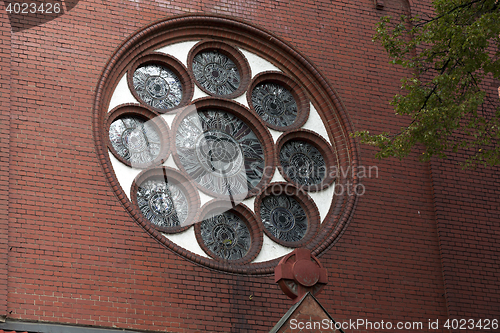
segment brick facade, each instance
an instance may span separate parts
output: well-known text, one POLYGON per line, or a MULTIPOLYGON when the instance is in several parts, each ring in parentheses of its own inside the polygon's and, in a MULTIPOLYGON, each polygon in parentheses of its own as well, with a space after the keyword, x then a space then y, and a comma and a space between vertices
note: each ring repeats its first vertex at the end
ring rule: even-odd
POLYGON ((10 149, 9 145, 10 137, 10 114, 6 111, 10 109, 10 84, 11 80, 10 55, 10 38, 11 30, 8 16, 4 10, 3 3, 0 7, 2 11, 0 15, 1 23, 0 37, 2 47, 0 50, 0 106, 2 111, 0 114, 0 209, 0 219, 2 220, 0 236, 0 317, 5 316, 7 311, 8 256, 9 208, 9 171, 10 149))
MULTIPOLYGON (((429 11, 429 2, 410 4, 398 0, 326 1, 171 1, 81 0, 66 14, 25 30, 19 20, 9 20, 1 3, 0 96, 0 185, 1 189, 0 276, 0 314, 10 319, 169 332, 268 332, 292 305, 275 283, 272 275, 229 274, 201 266, 174 253, 148 235, 121 204, 105 176, 97 155, 93 130, 93 106, 97 83, 107 62, 121 43, 138 30, 158 20, 189 13, 221 14, 250 22, 276 35, 310 60, 337 93, 355 130, 394 131, 406 123, 404 119, 395 118, 388 102, 399 89, 403 71, 391 66, 381 46, 371 41, 376 23, 382 15, 400 15, 410 7, 413 15, 429 11)), ((455 318, 500 319, 499 244, 500 173, 498 167, 463 172, 456 164, 464 156, 454 156, 448 161, 418 162, 418 150, 404 160, 376 160, 370 147, 358 146, 361 166, 377 166, 377 172, 360 180, 367 190, 358 199, 348 226, 342 236, 318 258, 329 273, 329 284, 317 298, 336 321, 361 318, 389 321, 422 321, 426 325, 429 320, 455 318)))

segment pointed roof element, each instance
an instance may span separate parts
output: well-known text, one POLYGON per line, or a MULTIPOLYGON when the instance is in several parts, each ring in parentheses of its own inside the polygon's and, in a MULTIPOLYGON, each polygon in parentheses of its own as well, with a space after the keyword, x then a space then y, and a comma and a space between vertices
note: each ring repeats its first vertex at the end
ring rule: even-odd
POLYGON ((322 332, 336 332, 345 333, 342 329, 336 327, 336 322, 323 307, 315 297, 308 291, 298 302, 294 304, 269 333, 280 333, 303 332, 319 333, 322 332))

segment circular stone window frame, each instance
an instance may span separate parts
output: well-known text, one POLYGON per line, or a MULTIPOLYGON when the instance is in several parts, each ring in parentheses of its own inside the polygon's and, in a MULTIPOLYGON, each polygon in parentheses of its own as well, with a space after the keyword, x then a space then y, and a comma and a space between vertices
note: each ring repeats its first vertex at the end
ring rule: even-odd
POLYGON ((136 100, 143 106, 160 114, 163 114, 184 106, 188 104, 192 100, 194 92, 194 86, 190 76, 184 65, 177 59, 173 56, 157 52, 152 52, 143 55, 134 62, 131 65, 127 72, 127 82, 129 89, 136 100), (139 67, 153 64, 162 66, 172 71, 180 81, 182 88, 182 97, 179 105, 173 107, 168 109, 162 109, 151 106, 141 99, 134 87, 133 82, 133 77, 135 72, 139 67))
POLYGON ((188 229, 193 225, 192 221, 196 221, 200 212, 200 199, 199 194, 189 180, 181 173, 179 171, 169 167, 156 167, 156 168, 145 170, 138 174, 133 181, 130 192, 131 201, 136 214, 138 215, 141 223, 150 225, 155 229, 163 233, 170 234, 178 233, 188 229), (137 192, 141 184, 150 179, 161 179, 162 181, 166 178, 168 183, 172 183, 180 188, 188 201, 188 215, 186 218, 187 224, 185 223, 175 227, 162 227, 155 224, 148 220, 142 213, 138 205, 137 192))
POLYGON ((281 135, 276 142, 276 163, 278 166, 278 170, 284 179, 299 188, 309 192, 317 192, 330 187, 337 178, 336 176, 338 172, 337 165, 337 158, 331 146, 323 137, 312 131, 305 129, 298 129, 281 135), (325 162, 326 171, 325 169, 326 176, 320 184, 306 185, 299 184, 293 181, 285 172, 284 168, 281 164, 280 159, 280 153, 283 145, 290 141, 303 141, 313 146, 320 152, 325 162))
POLYGON ((319 211, 316 205, 309 195, 304 191, 290 183, 284 182, 275 182, 277 183, 272 183, 261 193, 255 198, 254 206, 258 221, 264 232, 270 239, 279 244, 286 247, 297 248, 306 245, 318 232, 320 224, 320 216, 319 211), (305 212, 308 222, 308 227, 304 236, 300 241, 292 242, 283 241, 272 234, 265 226, 260 213, 261 209, 262 201, 266 196, 273 196, 284 195, 288 196, 296 200, 305 212))
POLYGON ((198 88, 210 96, 215 98, 232 99, 240 96, 247 91, 248 86, 252 78, 251 69, 247 59, 242 52, 228 44, 217 40, 209 39, 207 40, 203 40, 192 47, 188 54, 188 70, 193 82, 195 83, 198 88), (218 95, 211 92, 202 86, 196 79, 193 72, 193 60, 196 55, 205 51, 215 51, 228 57, 236 66, 240 75, 240 85, 233 93, 225 95, 218 95))
POLYGON ((269 128, 282 132, 286 132, 292 130, 297 129, 304 125, 309 116, 310 108, 310 103, 308 98, 301 86, 289 76, 277 71, 266 71, 256 75, 253 79, 247 92, 247 102, 253 112, 255 112, 260 118, 252 102, 252 94, 255 87, 262 83, 267 83, 267 82, 281 85, 290 92, 295 100, 297 107, 297 116, 294 122, 290 125, 283 127, 274 125, 262 120, 269 128))
MULTIPOLYGON (((243 200, 254 196, 267 186, 273 177, 276 169, 276 153, 274 145, 270 145, 269 142, 273 142, 271 134, 263 122, 258 116, 243 105, 231 100, 227 100, 213 97, 204 97, 194 101, 192 104, 177 114, 172 124, 171 147, 172 151, 177 151, 176 144, 176 135, 179 127, 183 119, 190 114, 206 110, 220 110, 231 114, 243 121, 253 132, 259 140, 264 151, 264 173, 259 183, 244 196, 238 195, 233 196, 235 200, 243 200)), ((192 181, 199 190, 212 197, 219 199, 227 199, 228 195, 216 193, 204 187, 193 179, 192 181)), ((177 153, 173 153, 173 158, 176 164, 184 175, 189 178, 190 176, 183 166, 177 153)))
POLYGON ((121 186, 115 174, 107 148, 107 140, 106 117, 114 91, 132 62, 142 55, 176 43, 218 38, 267 60, 296 81, 300 83, 316 109, 323 123, 327 125, 325 129, 338 157, 338 167, 350 172, 340 174, 336 184, 345 188, 344 192, 335 195, 321 225, 321 231, 304 247, 310 249, 313 255, 319 257, 338 242, 352 219, 358 200, 354 187, 359 184, 358 173, 359 149, 355 138, 349 137, 354 130, 345 107, 337 94, 331 87, 328 79, 321 74, 308 58, 278 36, 258 26, 240 19, 222 15, 201 13, 197 14, 190 13, 159 20, 139 29, 119 45, 103 68, 96 84, 93 112, 93 129, 97 156, 106 178, 110 184, 109 193, 113 193, 136 222, 157 241, 175 253, 196 265, 226 273, 249 275, 271 275, 281 258, 272 259, 268 261, 236 265, 218 262, 187 250, 165 237, 148 223, 143 223, 121 186))
POLYGON ((202 208, 198 217, 201 222, 195 223, 195 235, 199 245, 206 254, 215 261, 224 265, 236 265, 247 264, 254 260, 260 252, 263 244, 263 232, 261 224, 257 223, 257 218, 253 212, 248 207, 241 202, 237 206, 233 207, 227 202, 222 202, 216 199, 205 204, 202 208), (228 260, 221 258, 216 255, 207 247, 202 238, 201 233, 201 224, 206 219, 225 212, 229 212, 234 214, 240 218, 245 224, 249 230, 251 239, 251 243, 250 248, 245 256, 239 259, 233 260, 228 260))
POLYGON ((170 155, 171 149, 170 129, 166 121, 157 114, 149 109, 142 106, 143 105, 127 103, 128 104, 122 104, 114 108, 107 114, 106 125, 105 127, 107 135, 107 147, 111 152, 115 158, 125 165, 139 169, 145 169, 159 165, 165 162, 170 155), (112 123, 124 116, 131 116, 143 119, 154 126, 160 138, 161 147, 160 152, 154 160, 148 163, 134 163, 134 165, 120 155, 118 153, 113 146, 109 137, 109 130, 112 123))

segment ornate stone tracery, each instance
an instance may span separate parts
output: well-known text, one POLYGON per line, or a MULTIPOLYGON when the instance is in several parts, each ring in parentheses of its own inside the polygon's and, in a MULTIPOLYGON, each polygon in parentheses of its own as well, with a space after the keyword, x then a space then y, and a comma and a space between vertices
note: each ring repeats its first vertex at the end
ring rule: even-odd
MULTIPOLYGON (((209 249, 197 232, 202 223, 195 223, 195 235, 201 247, 212 259, 190 252, 154 230, 169 233, 188 232, 191 224, 202 219, 192 214, 200 210, 199 200, 193 200, 198 189, 220 200, 223 196, 234 199, 235 209, 241 206, 238 201, 258 195, 256 202, 270 204, 259 193, 269 186, 277 161, 282 167, 287 161, 278 154, 289 149, 290 142, 304 140, 296 131, 303 130, 308 118, 309 104, 317 109, 316 119, 321 119, 326 126, 322 134, 327 139, 315 144, 316 137, 304 141, 314 148, 289 155, 288 162, 300 171, 298 178, 290 174, 282 174, 286 181, 297 186, 298 191, 321 191, 332 184, 333 179, 327 175, 314 180, 317 166, 323 164, 314 158, 319 152, 326 168, 337 164, 356 168, 356 149, 347 138, 351 127, 342 108, 324 79, 306 59, 275 37, 248 24, 220 17, 200 15, 159 22, 150 26, 147 31, 133 36, 119 48, 106 68, 96 91, 96 146, 107 176, 124 205, 149 233, 172 250, 194 261, 212 268, 233 272, 253 274, 270 273, 277 260, 261 258, 260 250, 264 231, 271 240, 284 247, 307 246, 317 254, 334 242, 348 222, 354 199, 343 196, 333 198, 330 210, 323 213, 322 233, 316 236, 319 214, 311 198, 305 198, 300 194, 287 193, 268 213, 270 222, 280 234, 270 232, 260 219, 249 224, 254 214, 250 211, 234 214, 248 227, 251 247, 245 255, 243 246, 236 256, 223 251, 224 247, 209 249), (155 159, 140 168, 162 167, 159 163, 173 167, 185 180, 173 183, 180 191, 174 195, 173 186, 148 183, 147 169, 135 178, 129 199, 123 195, 123 175, 116 175, 110 161, 111 157, 102 148, 111 127, 103 127, 110 98, 119 79, 128 74, 129 89, 143 108, 147 109, 157 117, 176 107, 197 107, 196 120, 201 126, 183 127, 181 120, 187 115, 180 109, 173 120, 172 130, 159 130, 162 140, 161 150, 155 159), (172 71, 178 79, 181 102, 177 100, 163 109, 157 104, 148 102, 140 96, 138 90, 146 91, 152 99, 161 100, 172 91, 160 67, 172 71), (191 43, 187 59, 179 59, 187 65, 187 69, 171 55, 159 54, 161 49, 184 42, 191 43), (203 62, 196 56, 207 55, 203 70, 206 79, 215 87, 230 82, 236 85, 212 92, 196 78, 194 67, 203 62), (254 60, 258 58, 275 66, 272 72, 261 72, 252 63, 252 70, 257 69, 256 75, 252 76, 246 56, 251 53, 254 60), (174 197, 181 201, 184 196, 188 204, 184 226, 180 217, 168 219, 164 217, 174 216, 171 208, 176 206, 174 197), (217 96, 235 105, 223 107, 219 100, 192 100, 194 83, 209 96, 217 96), (230 101, 246 92, 249 109, 230 101), (269 132, 263 125, 285 133, 275 143, 269 132), (142 79, 138 81, 142 88, 133 85, 133 75, 137 69, 142 79), (147 77, 140 73, 144 67, 157 71, 147 77), (304 225, 297 229, 304 211, 307 231, 303 231, 304 225), (260 94, 260 100, 252 99, 252 91, 260 94), (163 222, 154 221, 153 215, 163 217, 163 222), (299 190, 300 181, 305 179, 306 186, 299 190), (172 149, 173 160, 167 161, 168 153, 172 149), (330 145, 341 148, 340 155, 330 145), (245 193, 246 186, 246 196, 235 197, 231 195, 245 193), (195 30, 196 39, 194 48, 192 34, 195 30), (179 130, 184 133, 177 143, 179 130), (218 41, 210 38, 215 35, 219 36, 218 41), (145 216, 140 206, 148 210, 145 216), (197 166, 188 164, 196 160, 197 166), (192 27, 204 26, 201 30, 192 27), (138 191, 141 183, 145 186, 138 191)), ((237 241, 227 223, 211 227, 212 239, 222 239, 225 249, 237 241)), ((114 156, 128 167, 135 168, 116 152, 108 137, 106 146, 114 156)), ((338 180, 343 184, 348 183, 346 178, 338 180)), ((133 144, 141 143, 133 138, 133 144)))

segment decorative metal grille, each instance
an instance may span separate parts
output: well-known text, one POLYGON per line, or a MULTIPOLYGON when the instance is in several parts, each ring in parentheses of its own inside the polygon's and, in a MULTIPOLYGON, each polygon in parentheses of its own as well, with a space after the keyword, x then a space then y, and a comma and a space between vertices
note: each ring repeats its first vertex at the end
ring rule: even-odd
POLYGON ((175 227, 181 225, 186 219, 188 215, 188 201, 185 195, 179 187, 171 183, 158 179, 144 181, 139 187, 137 191, 137 202, 140 209, 145 218, 156 225, 162 227, 175 227))
POLYGON ((257 85, 252 91, 251 100, 255 110, 263 120, 265 122, 272 125, 280 127, 286 127, 292 125, 296 119, 298 113, 296 101, 290 91, 278 84, 274 83, 268 83, 264 82, 257 85))
POLYGON ((179 105, 182 99, 182 85, 178 77, 170 70, 162 66, 154 64, 138 67, 133 74, 133 85, 135 90, 141 99, 147 104, 158 109, 170 109, 179 105))
POLYGON ((137 117, 129 117, 118 118, 110 124, 109 135, 110 141, 117 154, 133 165, 148 164, 157 158, 160 152, 161 146, 161 138, 159 134, 152 125, 144 120, 137 117))
POLYGON ((201 222, 201 236, 204 243, 213 254, 225 260, 235 260, 243 258, 249 251, 251 244, 251 237, 249 229, 243 221, 236 215, 231 212, 224 212, 201 222))
POLYGON ((316 147, 306 142, 297 140, 298 141, 288 141, 281 148, 279 156, 280 162, 286 175, 294 182, 300 185, 306 186, 320 184, 326 175, 326 165, 323 157, 316 147))
POLYGON ((294 198, 284 195, 271 195, 263 198, 260 209, 260 215, 265 228, 273 235, 280 240, 287 242, 296 242, 301 240, 306 234, 308 226, 308 222, 306 214, 304 210, 298 202, 294 198))
POLYGON ((192 68, 195 79, 201 86, 213 94, 222 96, 231 94, 238 89, 240 82, 240 74, 235 63, 226 56, 215 51, 202 51, 193 58, 192 68))
POLYGON ((264 166, 264 151, 262 145, 254 133, 245 122, 233 115, 223 111, 211 110, 187 115, 181 122, 176 133, 176 144, 179 160, 186 171, 197 183, 212 192, 223 195, 244 195, 258 184, 263 176, 264 166))

